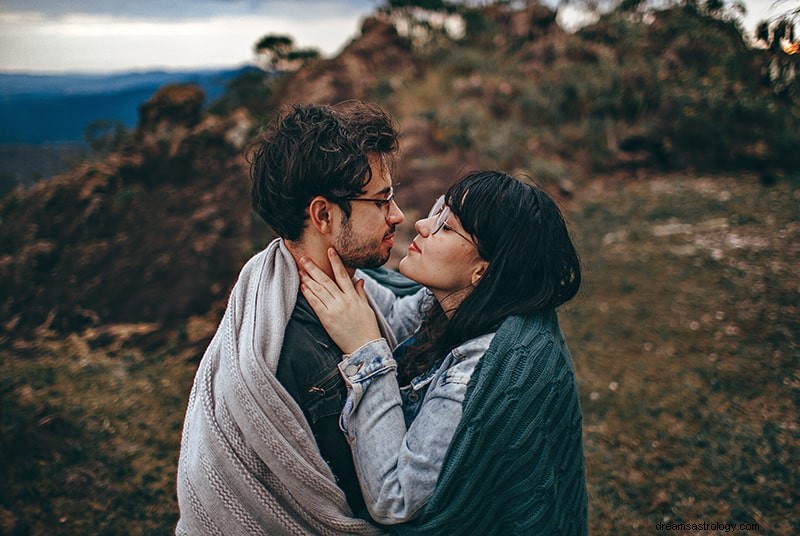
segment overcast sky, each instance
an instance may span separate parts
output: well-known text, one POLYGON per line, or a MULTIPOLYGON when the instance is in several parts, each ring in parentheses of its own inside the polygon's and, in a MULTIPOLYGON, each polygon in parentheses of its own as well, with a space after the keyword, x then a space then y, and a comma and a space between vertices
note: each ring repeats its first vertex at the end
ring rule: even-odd
MULTIPOLYGON (((0 0, 0 72, 109 72, 158 68, 183 69, 202 67, 230 67, 248 63, 253 57, 252 46, 262 36, 269 33, 289 34, 298 46, 318 48, 325 56, 334 54, 358 33, 362 19, 383 3, 378 0, 27 0, 0 0)), ((745 26, 751 30, 757 22, 775 14, 777 10, 769 10, 774 0, 744 0, 748 10, 745 26)), ((548 4, 555 4, 558 0, 548 0, 548 4)), ((793 0, 786 5, 797 5, 793 0)))

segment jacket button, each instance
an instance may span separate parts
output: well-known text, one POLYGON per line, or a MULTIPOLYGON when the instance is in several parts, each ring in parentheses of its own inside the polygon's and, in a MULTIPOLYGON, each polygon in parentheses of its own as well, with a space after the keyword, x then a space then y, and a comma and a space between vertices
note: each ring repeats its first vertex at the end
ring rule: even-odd
POLYGON ((408 394, 408 401, 412 403, 417 402, 419 398, 419 394, 415 391, 413 391, 408 394))
POLYGON ((357 374, 361 367, 361 365, 351 364, 352 365, 348 365, 345 369, 345 373, 349 376, 353 376, 357 374))

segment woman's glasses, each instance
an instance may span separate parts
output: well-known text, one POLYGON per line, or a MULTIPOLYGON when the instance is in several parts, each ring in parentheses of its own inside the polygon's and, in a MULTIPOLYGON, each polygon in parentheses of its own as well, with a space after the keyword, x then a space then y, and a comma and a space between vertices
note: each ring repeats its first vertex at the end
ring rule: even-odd
POLYGON ((447 225, 447 220, 451 213, 450 207, 445 204, 445 195, 441 195, 436 201, 429 213, 428 218, 437 217, 429 235, 433 235, 439 232, 445 226, 466 240, 474 244, 474 241, 470 238, 452 228, 452 226, 447 225))

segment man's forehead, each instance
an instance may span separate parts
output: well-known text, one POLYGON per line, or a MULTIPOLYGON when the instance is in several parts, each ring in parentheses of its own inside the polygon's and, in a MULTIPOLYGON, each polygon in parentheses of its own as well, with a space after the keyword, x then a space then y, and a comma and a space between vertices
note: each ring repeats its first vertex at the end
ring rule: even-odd
POLYGON ((366 187, 371 191, 377 191, 388 190, 392 185, 391 169, 390 168, 388 155, 372 153, 368 155, 370 165, 372 172, 372 176, 366 187))

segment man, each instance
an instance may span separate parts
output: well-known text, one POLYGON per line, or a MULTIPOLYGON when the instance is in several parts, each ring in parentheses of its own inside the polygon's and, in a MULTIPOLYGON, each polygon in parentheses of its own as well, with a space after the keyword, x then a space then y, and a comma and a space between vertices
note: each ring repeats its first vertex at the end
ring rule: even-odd
MULTIPOLYGON (((349 449, 337 421, 347 392, 336 366, 343 354, 327 335, 299 290, 296 260, 305 255, 332 276, 326 251, 333 246, 352 274, 356 268, 376 267, 386 262, 391 251, 396 226, 405 218, 393 199, 390 159, 397 149, 397 134, 388 117, 379 109, 356 101, 331 107, 296 105, 281 115, 266 134, 251 163, 253 209, 281 236, 245 265, 232 292, 224 318, 199 367, 191 393, 184 426, 178 474, 179 519, 176 534, 376 534, 378 529, 357 515, 362 515, 363 505, 349 449)), ((391 315, 390 299, 378 292, 374 303, 383 335, 392 342, 397 341, 383 313, 391 315)), ((409 331, 410 326, 395 326, 395 333, 409 331)))
MULTIPOLYGON (((397 135, 388 119, 380 110, 351 102, 344 105, 342 119, 358 138, 343 139, 339 120, 325 108, 295 108, 274 131, 270 132, 253 159, 253 208, 285 241, 285 245, 296 261, 304 254, 332 274, 326 252, 328 247, 334 246, 352 273, 355 268, 373 268, 383 265, 389 259, 396 225, 403 221, 403 215, 394 201, 389 159, 397 149, 397 135), (310 136, 315 142, 310 144, 304 140, 310 136)), ((286 329, 276 376, 300 406, 311 427, 323 457, 331 468, 354 513, 364 515, 364 506, 349 447, 337 421, 346 397, 346 387, 336 368, 342 354, 327 334, 303 296, 299 293, 295 307, 286 329)))

